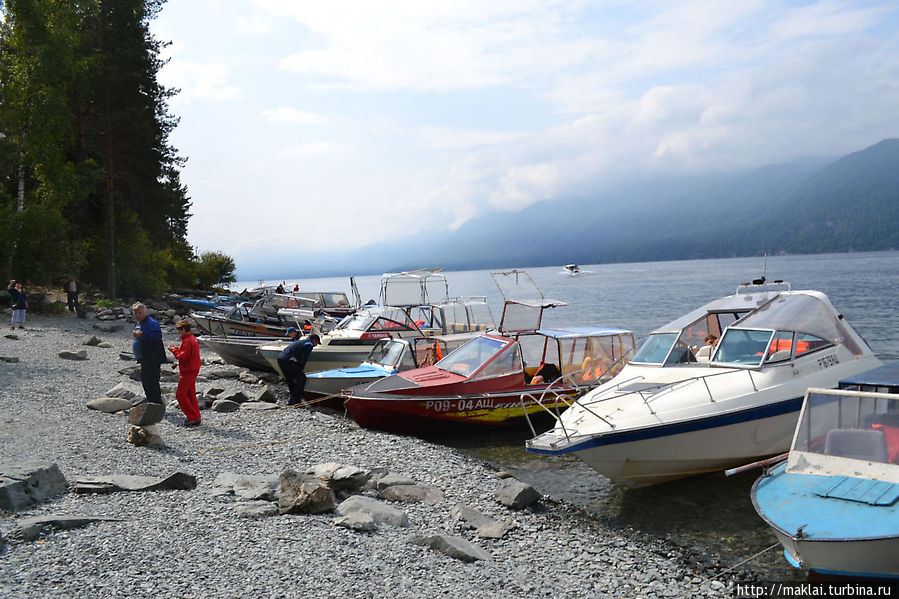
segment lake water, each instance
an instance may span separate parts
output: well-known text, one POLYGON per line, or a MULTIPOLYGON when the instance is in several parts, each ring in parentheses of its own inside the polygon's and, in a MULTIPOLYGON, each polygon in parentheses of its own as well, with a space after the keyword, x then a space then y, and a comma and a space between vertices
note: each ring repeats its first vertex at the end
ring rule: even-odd
MULTIPOLYGON (((547 297, 567 302, 571 305, 549 310, 544 317, 544 326, 599 325, 632 329, 641 340, 652 330, 713 299, 733 293, 739 284, 766 275, 769 281, 779 279, 790 282, 794 289, 812 289, 824 292, 847 320, 867 341, 881 360, 899 360, 899 312, 896 308, 899 291, 899 252, 877 252, 784 257, 752 258, 596 265, 581 265, 581 275, 571 276, 558 267, 527 269, 547 297)), ((776 543, 774 535, 752 509, 749 490, 759 471, 727 478, 717 473, 644 489, 622 490, 574 458, 532 455, 522 449, 527 433, 510 433, 443 441, 515 474, 548 495, 565 500, 613 526, 671 540, 695 562, 724 569, 737 564, 776 543)), ((452 296, 487 296, 498 322, 503 301, 488 271, 446 272, 452 296)), ((778 546, 740 566, 758 580, 798 580, 802 574, 787 565, 778 546)), ((302 291, 349 291, 349 277, 285 280, 291 285, 298 282, 302 291)), ((355 277, 363 301, 378 298, 380 276, 355 277)), ((255 281, 233 285, 237 290, 260 283, 255 281)))

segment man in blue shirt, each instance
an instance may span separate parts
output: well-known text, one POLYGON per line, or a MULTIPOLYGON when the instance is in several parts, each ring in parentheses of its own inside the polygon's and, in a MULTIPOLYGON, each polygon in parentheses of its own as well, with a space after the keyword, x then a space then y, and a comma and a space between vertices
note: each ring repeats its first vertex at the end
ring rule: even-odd
POLYGON ((315 345, 320 344, 320 337, 316 334, 312 334, 307 337, 299 337, 299 330, 294 327, 289 327, 286 334, 293 339, 292 343, 279 354, 278 363, 287 383, 290 393, 288 405, 295 405, 303 402, 303 392, 306 380, 306 376, 304 371, 305 365, 315 345))
POLYGON ((141 364, 141 382, 148 402, 161 403, 160 374, 161 364, 166 361, 166 356, 163 342, 161 329, 158 321, 148 315, 146 306, 142 303, 138 302, 131 307, 136 322, 133 333, 133 347, 136 360, 141 364))

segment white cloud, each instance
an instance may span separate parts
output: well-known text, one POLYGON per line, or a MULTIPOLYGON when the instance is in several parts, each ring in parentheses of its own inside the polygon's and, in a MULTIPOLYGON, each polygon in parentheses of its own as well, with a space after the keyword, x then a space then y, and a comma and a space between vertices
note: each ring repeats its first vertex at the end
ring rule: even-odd
POLYGON ((173 99, 172 104, 178 104, 196 101, 201 102, 216 102, 240 99, 243 95, 238 87, 228 82, 228 69, 223 63, 209 63, 191 62, 172 57, 169 63, 164 66, 159 75, 160 82, 167 87, 181 89, 180 93, 173 99))
POLYGON ((463 130, 444 127, 424 127, 420 132, 419 136, 426 147, 436 149, 461 149, 485 146, 506 144, 521 139, 524 134, 520 132, 511 132, 480 130, 463 130))
POLYGON ((343 150, 343 146, 334 142, 324 141, 317 141, 315 142, 309 142, 301 144, 288 148, 277 153, 277 157, 290 159, 297 158, 311 158, 335 155, 340 154, 343 150))
POLYGON ((271 124, 290 124, 313 125, 327 125, 331 123, 327 118, 317 114, 302 111, 289 107, 279 107, 279 108, 263 111, 261 115, 264 120, 271 124))

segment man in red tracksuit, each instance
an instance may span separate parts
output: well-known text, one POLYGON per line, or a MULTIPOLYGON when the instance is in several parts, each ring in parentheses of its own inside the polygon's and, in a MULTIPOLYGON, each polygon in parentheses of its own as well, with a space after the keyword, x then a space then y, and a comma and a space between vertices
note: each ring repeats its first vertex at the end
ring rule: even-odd
POLYGON ((181 409, 187 418, 186 425, 195 426, 200 424, 201 420, 196 393, 196 380, 200 370, 201 362, 198 341, 191 331, 191 326, 189 322, 182 320, 176 324, 176 329, 181 337, 181 344, 179 348, 174 345, 168 346, 170 350, 178 360, 179 368, 179 381, 176 393, 176 398, 181 409))

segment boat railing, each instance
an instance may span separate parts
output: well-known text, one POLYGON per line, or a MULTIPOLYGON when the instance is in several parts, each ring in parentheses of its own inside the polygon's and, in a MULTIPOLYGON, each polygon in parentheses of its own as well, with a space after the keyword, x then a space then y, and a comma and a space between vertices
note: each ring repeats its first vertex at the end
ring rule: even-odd
MULTIPOLYGON (((551 415, 558 423, 562 424, 559 404, 564 404, 566 409, 574 404, 585 393, 600 385, 608 379, 612 371, 620 367, 628 356, 629 351, 607 367, 600 375, 586 381, 583 380, 585 374, 590 368, 582 369, 564 374, 555 379, 537 395, 530 393, 521 394, 521 406, 526 420, 532 432, 536 436, 536 432, 527 409, 528 405, 535 405, 551 415)), ((611 426, 602 416, 594 413, 596 417, 604 421, 611 426)))

